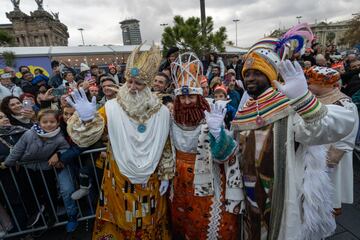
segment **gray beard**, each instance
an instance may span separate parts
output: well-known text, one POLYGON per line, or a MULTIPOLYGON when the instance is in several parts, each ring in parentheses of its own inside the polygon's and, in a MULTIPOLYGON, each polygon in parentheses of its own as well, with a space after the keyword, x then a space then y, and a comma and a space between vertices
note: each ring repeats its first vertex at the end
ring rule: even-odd
POLYGON ((129 90, 126 85, 121 87, 117 95, 117 99, 118 103, 122 106, 123 110, 132 118, 138 121, 143 122, 150 118, 153 113, 158 111, 162 105, 158 97, 152 94, 150 88, 146 87, 142 91, 138 91, 134 94, 130 93, 129 90))

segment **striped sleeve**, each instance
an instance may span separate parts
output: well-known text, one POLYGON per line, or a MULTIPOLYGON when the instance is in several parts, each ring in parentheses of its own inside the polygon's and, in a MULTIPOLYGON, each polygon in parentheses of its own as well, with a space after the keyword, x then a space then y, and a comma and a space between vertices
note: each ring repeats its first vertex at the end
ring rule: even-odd
POLYGON ((289 103, 297 113, 307 122, 313 122, 318 120, 322 118, 326 115, 327 111, 327 107, 320 102, 310 91, 306 91, 308 92, 303 96, 296 99, 295 99, 289 103))

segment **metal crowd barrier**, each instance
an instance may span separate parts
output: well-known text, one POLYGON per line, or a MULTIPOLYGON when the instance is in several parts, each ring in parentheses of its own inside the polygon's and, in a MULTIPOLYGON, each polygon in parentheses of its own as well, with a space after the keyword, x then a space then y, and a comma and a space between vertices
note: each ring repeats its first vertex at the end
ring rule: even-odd
MULTIPOLYGON (((8 196, 5 190, 7 188, 0 179, 0 197, 1 201, 0 203, 10 217, 13 227, 11 231, 10 228, 2 238, 0 235, 0 239, 13 237, 26 234, 31 234, 40 231, 44 231, 53 227, 64 226, 67 222, 67 214, 65 213, 63 218, 57 212, 56 205, 49 191, 49 187, 46 181, 42 169, 35 172, 40 175, 46 191, 46 196, 50 201, 50 206, 47 206, 55 218, 55 223, 51 226, 49 226, 45 219, 44 213, 43 211, 37 224, 30 228, 22 227, 20 225, 20 219, 17 218, 12 201, 8 196)), ((97 148, 99 149, 94 149, 83 152, 78 159, 78 163, 80 168, 84 167, 85 160, 87 164, 87 169, 91 169, 92 183, 93 192, 95 192, 95 199, 91 199, 90 195, 76 201, 78 212, 78 222, 94 218, 96 209, 97 199, 99 193, 101 180, 97 173, 95 160, 96 161, 95 155, 103 151, 106 151, 106 148, 97 148)), ((25 206, 25 202, 34 200, 37 207, 37 211, 40 211, 41 205, 35 189, 38 186, 34 186, 33 182, 30 176, 29 171, 25 166, 30 163, 20 164, 25 173, 25 177, 27 180, 32 193, 32 199, 23 199, 21 188, 16 176, 17 172, 16 168, 14 167, 7 170, 0 170, 0 174, 4 171, 10 171, 11 181, 15 186, 18 196, 20 196, 20 201, 27 216, 28 214, 28 210, 25 206)), ((76 191, 80 186, 75 182, 78 172, 75 173, 71 171, 69 166, 65 166, 71 177, 71 180, 74 185, 76 191)), ((57 183, 58 181, 57 169, 53 168, 56 178, 57 183)), ((59 190, 56 195, 60 195, 59 190)), ((62 203, 61 195, 60 197, 60 202, 62 203)))

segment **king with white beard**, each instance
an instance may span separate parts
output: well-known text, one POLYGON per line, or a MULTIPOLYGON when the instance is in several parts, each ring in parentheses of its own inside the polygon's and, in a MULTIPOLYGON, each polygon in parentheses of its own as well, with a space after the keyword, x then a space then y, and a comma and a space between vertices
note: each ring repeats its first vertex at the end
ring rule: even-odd
POLYGON ((169 239, 167 215, 167 207, 165 195, 169 185, 169 181, 174 175, 174 165, 169 138, 170 115, 168 110, 150 90, 151 83, 155 76, 161 59, 160 53, 158 48, 153 47, 147 52, 140 53, 140 46, 132 52, 127 61, 126 77, 127 81, 118 91, 116 98, 108 101, 97 113, 95 99, 88 101, 83 90, 76 91, 67 100, 77 111, 70 120, 68 126, 68 132, 74 142, 82 147, 87 147, 99 140, 106 128, 109 136, 109 141, 99 203, 97 209, 93 235, 93 239, 169 239))

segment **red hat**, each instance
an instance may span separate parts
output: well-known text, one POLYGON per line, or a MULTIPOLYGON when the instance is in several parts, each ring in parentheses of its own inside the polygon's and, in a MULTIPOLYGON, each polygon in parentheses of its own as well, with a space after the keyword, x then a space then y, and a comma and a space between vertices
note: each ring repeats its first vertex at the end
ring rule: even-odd
POLYGON ((224 93, 226 96, 227 94, 227 87, 222 84, 217 86, 216 86, 214 90, 214 92, 219 91, 225 92, 224 93))
POLYGON ((109 69, 113 68, 116 69, 116 66, 113 64, 109 64, 108 67, 109 69))

